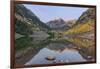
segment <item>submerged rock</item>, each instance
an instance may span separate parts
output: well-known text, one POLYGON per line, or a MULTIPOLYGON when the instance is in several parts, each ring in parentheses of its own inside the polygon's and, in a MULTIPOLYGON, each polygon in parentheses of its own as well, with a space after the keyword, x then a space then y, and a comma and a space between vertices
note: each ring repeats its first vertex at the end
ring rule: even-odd
POLYGON ((52 56, 48 56, 44 59, 48 60, 52 60, 51 61, 56 59, 56 57, 52 56))
POLYGON ((69 61, 70 60, 65 60, 65 63, 68 63, 69 61))
POLYGON ((68 60, 54 60, 53 64, 54 63, 68 63, 70 61, 68 60))
POLYGON ((59 60, 59 63, 65 63, 64 60, 59 60))

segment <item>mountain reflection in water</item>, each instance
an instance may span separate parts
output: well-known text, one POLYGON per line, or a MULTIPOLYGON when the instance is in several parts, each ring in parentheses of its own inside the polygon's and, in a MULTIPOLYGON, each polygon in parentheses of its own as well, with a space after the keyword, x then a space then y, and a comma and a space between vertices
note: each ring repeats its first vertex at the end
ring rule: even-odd
POLYGON ((37 54, 29 61, 24 65, 38 64, 52 64, 59 63, 59 61, 62 61, 60 60, 65 61, 68 63, 73 62, 82 62, 86 61, 80 54, 76 49, 69 48, 60 43, 52 43, 50 44, 46 47, 42 49, 37 53, 39 54, 37 54), (56 59, 52 61, 51 61, 44 59, 48 56, 54 56, 56 59), (57 44, 58 46, 59 47, 56 46, 57 44))
POLYGON ((76 45, 73 43, 63 39, 58 40, 60 39, 55 40, 55 39, 53 40, 52 38, 42 39, 44 40, 40 39, 42 40, 37 40, 33 37, 23 37, 16 40, 16 63, 19 64, 31 65, 40 64, 51 64, 62 63, 62 62, 66 63, 81 62, 86 62, 88 61, 87 57, 89 56, 90 59, 88 60, 91 61, 91 60, 94 61, 94 59, 91 52, 92 51, 95 49, 93 48, 92 47, 88 49, 89 48, 78 48, 77 45, 76 45), (52 60, 52 61, 45 59, 49 56, 50 57, 55 57, 55 60, 52 60), (24 46, 24 48, 22 47, 20 46, 24 46), (89 53, 87 52, 90 51, 89 53))

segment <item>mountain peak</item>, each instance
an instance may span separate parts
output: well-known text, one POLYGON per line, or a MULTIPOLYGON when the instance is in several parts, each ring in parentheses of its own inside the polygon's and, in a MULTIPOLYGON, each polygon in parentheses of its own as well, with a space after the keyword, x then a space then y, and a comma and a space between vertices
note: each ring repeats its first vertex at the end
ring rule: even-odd
POLYGON ((58 25, 62 23, 63 24, 66 22, 62 19, 60 18, 56 18, 46 23, 54 24, 58 25))
POLYGON ((55 17, 57 18, 54 18, 54 20, 63 20, 63 19, 59 17, 55 17))
POLYGON ((48 22, 47 23, 48 26, 53 29, 62 29, 60 30, 65 29, 65 25, 67 29, 68 27, 63 19, 57 17, 57 18, 54 19, 48 22))

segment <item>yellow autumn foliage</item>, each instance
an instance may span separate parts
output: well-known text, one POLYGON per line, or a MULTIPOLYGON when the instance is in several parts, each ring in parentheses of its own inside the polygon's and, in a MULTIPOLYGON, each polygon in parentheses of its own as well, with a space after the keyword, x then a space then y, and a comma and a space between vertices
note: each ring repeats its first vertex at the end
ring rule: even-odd
POLYGON ((88 21, 88 22, 83 24, 79 24, 65 32, 64 31, 65 36, 67 33, 67 35, 72 34, 76 34, 88 32, 93 30, 94 28, 94 22, 95 24, 94 20, 92 20, 88 21))

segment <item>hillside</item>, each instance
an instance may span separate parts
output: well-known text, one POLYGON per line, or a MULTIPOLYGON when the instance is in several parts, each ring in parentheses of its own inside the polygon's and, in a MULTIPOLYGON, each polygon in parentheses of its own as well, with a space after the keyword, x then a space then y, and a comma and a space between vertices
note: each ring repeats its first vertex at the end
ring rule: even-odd
POLYGON ((79 23, 85 23, 91 20, 95 20, 95 9, 93 8, 89 8, 87 11, 83 12, 83 13, 79 18, 77 21, 77 25, 79 23))
POLYGON ((92 11, 95 9, 89 9, 83 13, 77 21, 75 25, 67 31, 64 33, 67 35, 71 34, 69 35, 73 34, 71 35, 81 34, 92 31, 94 31, 95 17, 95 13, 94 15, 95 11, 92 11))
POLYGON ((45 31, 49 30, 49 27, 41 21, 39 19, 36 15, 24 6, 25 5, 20 4, 16 4, 15 9, 16 7, 15 12, 15 31, 20 34, 26 35, 27 34, 32 34, 34 30, 35 31, 39 31, 40 30, 45 31))

